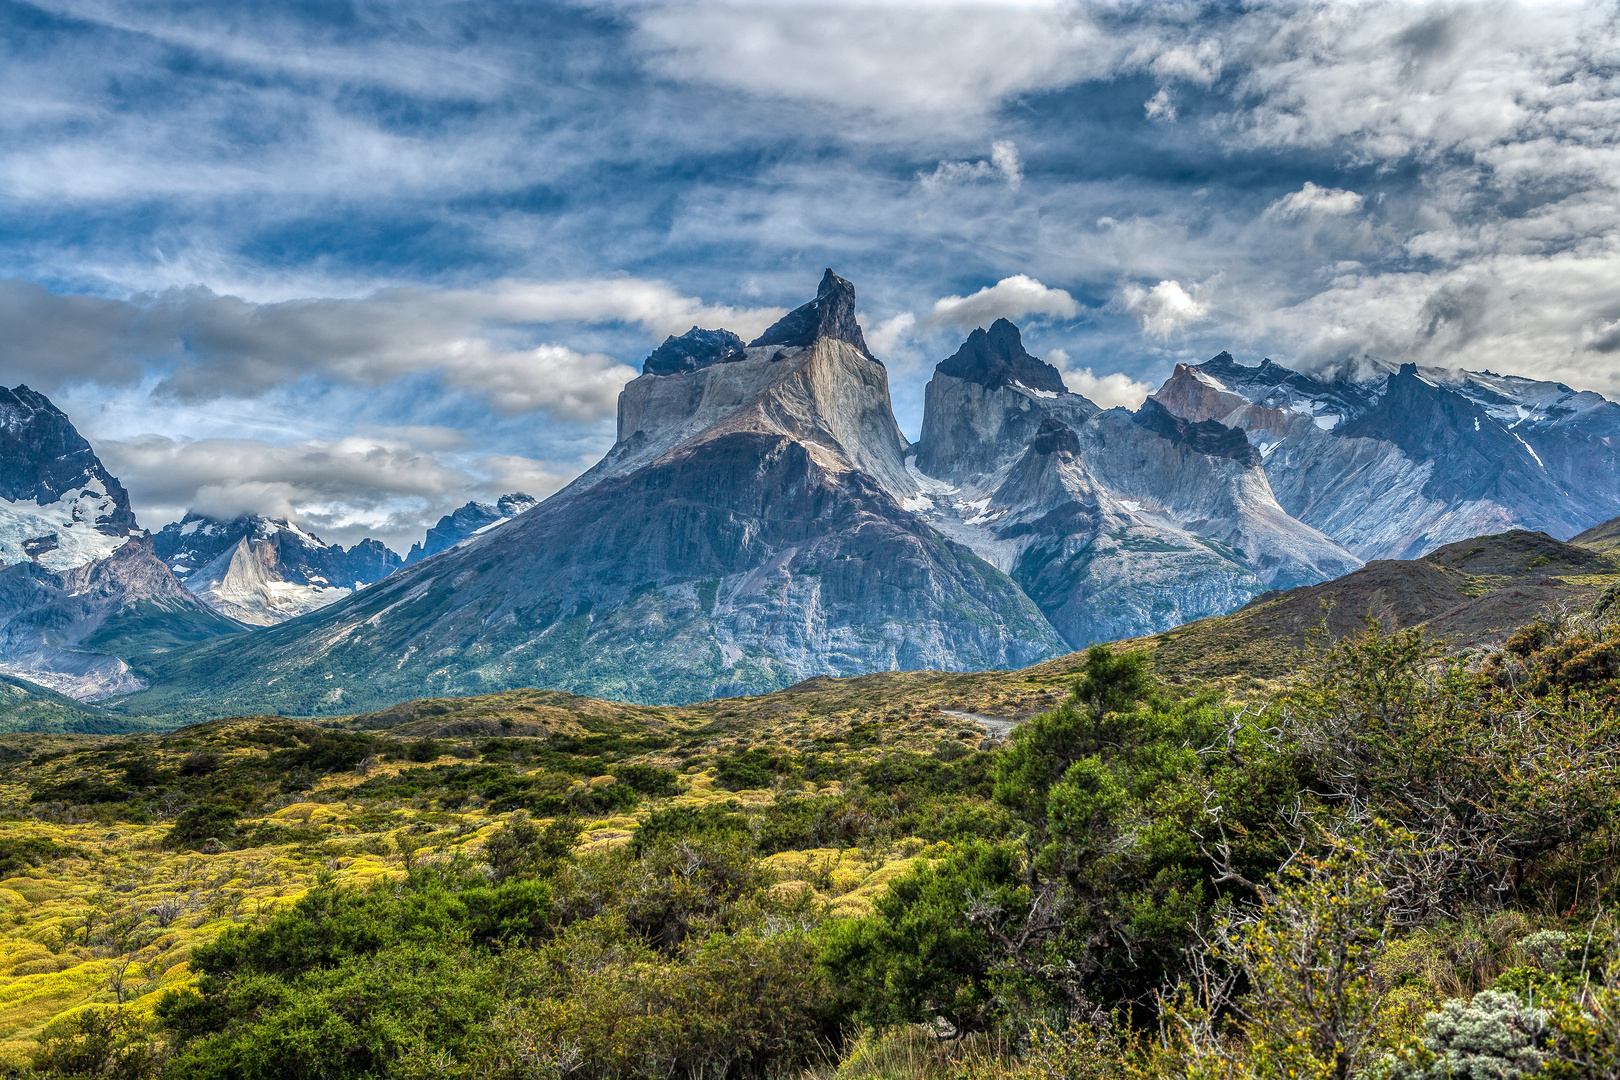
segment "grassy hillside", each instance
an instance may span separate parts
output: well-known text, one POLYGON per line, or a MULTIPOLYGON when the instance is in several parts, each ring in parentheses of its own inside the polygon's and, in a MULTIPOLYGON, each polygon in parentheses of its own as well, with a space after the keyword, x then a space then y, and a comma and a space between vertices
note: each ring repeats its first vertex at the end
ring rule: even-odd
MULTIPOLYGON (((192 981, 191 950, 224 932, 286 910, 317 884, 358 887, 379 878, 402 879, 412 861, 478 857, 492 830, 516 811, 569 816, 581 852, 625 845, 640 818, 668 809, 736 806, 752 817, 769 817, 779 802, 837 798, 867 764, 897 755, 944 763, 975 760, 984 732, 974 724, 937 715, 924 723, 850 705, 831 716, 809 709, 766 728, 728 734, 701 711, 636 710, 583 698, 520 691, 481 699, 422 702, 324 727, 267 716, 211 722, 166 734, 132 738, 37 734, 0 735, 0 909, 10 917, 0 938, 0 1067, 25 1062, 48 1022, 86 1004, 109 1003, 147 1019, 165 991, 192 981), (772 754, 794 757, 786 777, 772 754)), ((839 911, 862 913, 885 883, 935 844, 891 824, 881 848, 803 844, 761 859, 785 880, 805 880, 807 894, 839 911)))
POLYGON ((110 734, 138 731, 166 730, 174 726, 172 722, 121 716, 75 700, 21 678, 0 675, 0 733, 20 732, 110 734))
MULTIPOLYGON (((1446 997, 1533 986, 1539 1001, 1591 972, 1568 970, 1564 946, 1603 920, 1601 898, 1613 893, 1611 764, 1620 747, 1620 625, 1580 614, 1517 633, 1472 670, 1432 678, 1437 653, 1415 636, 1367 635, 1309 655, 1293 654, 1275 617, 1269 649, 1294 687, 1278 698, 1273 682, 1241 672, 1199 677, 1186 659, 1197 642, 1225 641, 1228 662, 1243 653, 1239 617, 1005 674, 887 673, 669 709, 625 705, 547 691, 424 700, 320 723, 242 716, 167 733, 119 737, 44 733, 0 735, 0 1069, 32 1065, 43 1075, 1043 1080, 1246 1072, 1250 1054, 1287 1053, 1297 1075, 1332 1075, 1316 1069, 1309 1015, 1293 970, 1266 957, 1326 950, 1317 960, 1348 965, 1333 1008, 1357 1045, 1419 1061, 1424 1015, 1446 997), (1158 1039, 1157 1011, 1176 1024, 1233 1002, 1174 996, 1201 932, 1246 972, 1222 994, 1277 995, 1265 1012, 1248 997, 1207 1045, 1158 1039), (1025 719, 1007 744, 952 712, 1025 719), (1364 791, 1381 823, 1370 826, 1345 793, 1364 791), (1279 1035, 1242 1016, 1276 1016, 1279 1035), (1332 942, 1362 942, 1338 962, 1332 942)), ((1509 589, 1523 555, 1515 541, 1445 554, 1415 571, 1442 588, 1509 589)), ((1564 1027, 1548 1027, 1549 1048, 1593 1015, 1570 1001, 1564 1027)))
POLYGON ((1570 540, 1571 544, 1587 547, 1600 552, 1612 554, 1620 552, 1620 517, 1586 530, 1570 540))

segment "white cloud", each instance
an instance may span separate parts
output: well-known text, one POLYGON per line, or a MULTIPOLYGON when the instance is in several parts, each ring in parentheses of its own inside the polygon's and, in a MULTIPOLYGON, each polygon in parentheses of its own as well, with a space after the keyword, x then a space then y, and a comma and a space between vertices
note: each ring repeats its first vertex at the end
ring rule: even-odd
POLYGON ((324 540, 349 545, 371 535, 403 553, 437 518, 474 496, 490 499, 517 489, 542 498, 560 488, 569 477, 543 463, 510 455, 471 457, 416 447, 398 438, 359 436, 281 445, 257 439, 181 439, 149 434, 135 439, 99 443, 96 450, 130 491, 146 528, 156 529, 192 510, 223 518, 249 513, 286 518, 310 529, 324 540))
POLYGON ((915 325, 917 320, 912 312, 904 312, 878 324, 875 328, 865 332, 864 337, 875 355, 880 357, 893 354, 915 325))
POLYGON ((1168 88, 1161 87, 1144 105, 1145 114, 1152 120, 1170 122, 1176 120, 1176 108, 1168 88))
POLYGON ((1207 87, 1218 78, 1222 70, 1221 43, 1212 37, 1194 44, 1172 47, 1159 54, 1149 65, 1149 71, 1162 80, 1181 79, 1207 87))
POLYGON ((1163 280, 1149 289, 1135 283, 1126 283, 1121 292, 1121 305, 1126 312, 1136 317, 1143 333, 1152 337, 1165 338, 1209 317, 1209 304, 1195 297, 1200 288, 1195 285, 1191 294, 1176 280, 1163 280))
POLYGON ((1360 210, 1364 202, 1363 196, 1353 191, 1328 187, 1321 187, 1307 180, 1300 191, 1290 193, 1270 205, 1266 212, 1275 216, 1287 219, 1303 217, 1316 218, 1348 215, 1360 210))
POLYGON ((1023 178, 1022 162, 1015 144, 1007 139, 993 142, 990 161, 940 161, 932 173, 917 173, 917 179, 924 190, 934 193, 954 185, 998 178, 1005 182, 1010 189, 1016 190, 1021 186, 1023 178))
POLYGON ((968 296, 949 296, 936 301, 931 311, 918 325, 927 328, 955 327, 965 329, 988 324, 998 318, 1019 319, 1034 313, 1071 319, 1080 313, 1080 306, 1066 290, 1051 288, 1026 274, 1017 274, 1003 279, 968 296))
POLYGON ((1083 7, 1051 4, 960 7, 945 14, 926 5, 726 5, 649 6, 636 14, 640 45, 654 69, 671 78, 704 82, 766 96, 813 102, 884 118, 926 118, 940 128, 969 124, 990 113, 1005 97, 1106 75, 1123 46, 1099 29, 1083 7))
POLYGON ((1153 391, 1152 385, 1135 381, 1125 374, 1116 372, 1099 376, 1089 367, 1071 367, 1071 359, 1065 349, 1050 349, 1044 359, 1058 368, 1068 390, 1086 397, 1104 408, 1120 407, 1135 411, 1153 391))
POLYGON ((1105 408, 1122 407, 1133 411, 1139 408, 1147 397, 1154 389, 1151 385, 1135 381, 1122 373, 1112 373, 1100 376, 1094 375, 1091 368, 1083 368, 1064 372, 1065 382, 1069 389, 1086 397, 1105 408))
POLYGON ((999 140, 992 144, 991 162, 1001 174, 1010 188, 1017 190, 1021 184, 1023 177, 1022 162, 1016 146, 1011 140, 999 140))

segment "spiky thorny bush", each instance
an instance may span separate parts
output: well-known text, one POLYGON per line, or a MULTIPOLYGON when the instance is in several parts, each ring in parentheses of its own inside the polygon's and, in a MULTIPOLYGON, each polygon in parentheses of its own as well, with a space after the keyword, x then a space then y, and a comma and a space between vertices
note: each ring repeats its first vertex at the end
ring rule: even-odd
POLYGON ((1302 855, 1279 877, 1256 886, 1258 905, 1228 910, 1201 938, 1191 954, 1191 969, 1163 1010, 1157 1065, 1166 1074, 1194 1080, 1347 1080, 1383 1055, 1392 1017, 1374 982, 1375 966, 1388 944, 1390 898, 1364 845, 1340 839, 1322 859, 1302 855))

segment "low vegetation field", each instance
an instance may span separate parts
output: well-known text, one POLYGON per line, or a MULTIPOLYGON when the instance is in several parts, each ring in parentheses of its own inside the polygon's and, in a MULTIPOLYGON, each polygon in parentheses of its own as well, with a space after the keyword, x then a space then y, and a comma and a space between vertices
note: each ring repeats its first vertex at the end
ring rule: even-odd
POLYGON ((537 690, 408 704, 318 724, 277 717, 238 717, 154 735, 0 735, 0 1071, 22 1077, 539 1077, 580 1080, 1138 1077, 1609 1077, 1620 1060, 1620 921, 1611 916, 1620 846, 1620 591, 1601 582, 1491 647, 1458 656, 1413 631, 1367 630, 1291 652, 1283 673, 1192 674, 1183 632, 1092 650, 1011 674, 900 673, 808 682, 776 694, 676 708, 628 706, 537 690), (1017 722, 1006 739, 992 737, 975 716, 1017 722))

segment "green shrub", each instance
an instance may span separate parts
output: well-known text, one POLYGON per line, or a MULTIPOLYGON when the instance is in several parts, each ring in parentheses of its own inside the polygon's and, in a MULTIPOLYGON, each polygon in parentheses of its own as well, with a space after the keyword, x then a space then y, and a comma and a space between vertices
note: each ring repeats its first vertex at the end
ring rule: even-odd
POLYGON ((0 838, 0 880, 14 876, 29 867, 36 866, 53 859, 68 857, 83 857, 80 851, 45 838, 29 837, 25 838, 0 838))
POLYGON ((643 795, 650 797, 672 797, 678 793, 677 774, 673 771, 649 766, 634 764, 620 765, 614 769, 614 774, 618 782, 643 795))
POLYGON ((234 806, 220 802, 198 803, 182 812, 164 838, 163 845, 174 850, 201 846, 210 839, 228 846, 236 836, 241 814, 234 806))
POLYGON ((939 863, 926 864, 893 881, 888 891, 875 900, 875 913, 869 918, 832 923, 823 936, 822 959, 831 983, 847 995, 846 1005, 863 1022, 880 1026, 895 1023, 945 1021, 955 1034, 985 1030, 995 1024, 1005 1005, 995 980, 1004 952, 984 925, 973 925, 968 915, 975 906, 988 905, 1011 911, 1028 904, 1016 856, 1006 847, 974 842, 939 863))

